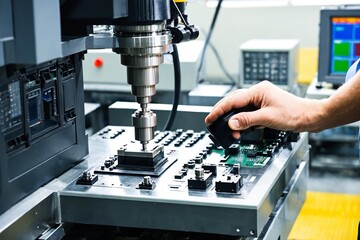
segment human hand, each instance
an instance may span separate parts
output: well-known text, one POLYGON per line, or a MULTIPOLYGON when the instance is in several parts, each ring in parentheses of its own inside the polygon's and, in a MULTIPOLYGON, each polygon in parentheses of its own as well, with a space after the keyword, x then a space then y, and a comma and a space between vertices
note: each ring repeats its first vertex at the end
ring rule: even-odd
POLYGON ((297 97, 266 81, 264 81, 248 89, 240 89, 235 91, 218 102, 206 118, 205 122, 209 125, 214 122, 217 118, 233 109, 240 108, 252 104, 259 110, 248 112, 242 112, 232 116, 228 123, 230 128, 234 131, 232 136, 239 139, 240 135, 239 131, 247 129, 253 126, 261 126, 281 130, 289 130, 297 132, 311 130, 311 125, 317 118, 317 112, 321 107, 320 101, 305 99, 297 97))

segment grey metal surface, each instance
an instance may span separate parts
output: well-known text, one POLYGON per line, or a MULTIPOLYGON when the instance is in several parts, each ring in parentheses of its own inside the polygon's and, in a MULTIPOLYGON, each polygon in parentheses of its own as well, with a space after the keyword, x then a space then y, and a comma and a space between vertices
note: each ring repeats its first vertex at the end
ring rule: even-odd
POLYGON ((39 240, 60 240, 64 238, 65 236, 65 232, 64 228, 60 225, 55 225, 55 226, 51 228, 42 234, 38 239, 39 240))
MULTIPOLYGON (((208 140, 202 141, 190 151, 184 148, 179 149, 179 160, 156 181, 156 187, 153 191, 139 190, 135 187, 142 180, 142 176, 110 175, 99 174, 99 181, 93 186, 82 186, 72 183, 65 190, 60 192, 60 200, 62 208, 62 221, 69 222, 134 227, 214 233, 244 236, 257 236, 262 231, 282 192, 290 181, 297 164, 303 160, 308 149, 307 134, 302 134, 301 138, 296 144, 292 144, 290 148, 282 149, 280 153, 276 155, 260 178, 252 188, 243 187, 239 194, 217 194, 211 186, 205 191, 187 190, 186 184, 178 183, 180 187, 176 189, 170 188, 174 183, 173 176, 189 158, 196 154, 196 150, 200 145, 205 144, 208 140)), ((122 138, 115 140, 105 139, 101 142, 102 136, 94 135, 91 139, 90 146, 96 144, 98 151, 91 151, 89 159, 105 159, 115 153, 112 149, 116 149, 122 138)), ((124 141, 129 138, 129 133, 124 136, 124 141)), ((118 127, 111 127, 115 132, 118 127)))
POLYGON ((101 105, 97 103, 84 103, 84 110, 85 116, 92 113, 93 112, 99 109, 101 105))
POLYGON ((215 104, 229 93, 237 88, 231 85, 213 84, 200 84, 195 88, 189 92, 188 97, 189 95, 189 104, 196 105, 211 106, 215 105, 215 104))
MULTIPOLYGON (((55 224, 59 223, 61 219, 61 215, 59 201, 57 193, 63 189, 76 179, 87 169, 92 167, 96 164, 100 163, 99 159, 94 158, 93 159, 89 159, 80 163, 49 183, 42 187, 25 198, 4 213, 0 215, 0 240, 18 239, 22 239, 26 240, 31 239, 35 239, 55 224)), ((103 148, 95 144, 91 147, 95 151, 99 151, 103 148)))
POLYGON ((91 134, 95 133, 104 127, 105 125, 104 115, 102 111, 101 105, 98 103, 85 103, 84 106, 85 115, 85 119, 86 131, 88 135, 93 135, 91 134))
POLYGON ((16 60, 18 64, 36 64, 62 57, 60 44, 61 40, 60 19, 60 8, 58 0, 13 0, 14 18, 15 44, 16 60))
MULTIPOLYGON (((208 106, 201 106, 179 105, 176 117, 173 125, 173 129, 192 129, 195 131, 201 131, 205 129, 205 124, 204 120, 207 115, 211 111, 212 107, 208 106)), ((127 126, 132 126, 131 119, 130 117, 123 117, 125 116, 129 116, 138 108, 138 104, 131 102, 116 102, 109 107, 109 121, 110 125, 127 126)), ((166 123, 172 108, 172 104, 150 104, 149 107, 151 109, 156 113, 157 117, 157 129, 162 130, 166 123)))
MULTIPOLYGON (((77 53, 84 51, 88 49, 109 48, 118 47, 118 40, 111 34, 97 34, 69 39, 61 38, 61 31, 60 4, 58 0, 32 0, 28 1, 20 0, 5 0, 0 2, 0 21, 1 25, 0 34, 0 66, 8 64, 36 64, 77 53)), ((118 7, 122 4, 128 4, 124 1, 117 1, 118 7)), ((124 10, 121 7, 116 10, 124 10)), ((96 8, 91 10, 96 11, 96 8)), ((84 11, 88 14, 90 12, 84 11)))
POLYGON ((4 1, 0 1, 0 23, 2 23, 0 30, 0 66, 2 66, 6 63, 5 46, 6 42, 11 41, 13 38, 13 25, 12 8, 12 4, 11 0, 2 0, 4 1))
POLYGON ((55 213, 55 206, 53 196, 53 191, 44 188, 40 188, 34 193, 17 204, 0 216, 0 240, 17 239, 35 239, 40 236, 42 232, 43 232, 56 222, 55 213))
POLYGON ((13 36, 13 32, 12 23, 13 21, 12 16, 12 12, 11 10, 12 4, 11 0, 4 0, 0 2, 0 23, 2 23, 2 26, 0 30, 0 42, 2 38, 5 38, 13 36))
POLYGON ((285 190, 283 195, 278 202, 278 208, 273 212, 272 217, 273 218, 263 233, 264 233, 260 239, 268 240, 279 239, 287 239, 288 235, 289 235, 293 225, 306 199, 307 183, 309 172, 309 166, 308 162, 309 158, 309 152, 304 156, 304 160, 300 163, 299 167, 293 175, 291 183, 287 189, 285 190))

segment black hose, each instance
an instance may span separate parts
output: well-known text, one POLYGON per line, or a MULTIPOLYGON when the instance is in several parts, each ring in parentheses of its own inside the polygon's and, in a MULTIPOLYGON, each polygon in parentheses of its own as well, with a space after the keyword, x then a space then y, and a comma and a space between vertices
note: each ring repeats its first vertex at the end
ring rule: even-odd
POLYGON ((180 99, 181 87, 181 72, 179 56, 177 47, 174 43, 173 46, 173 52, 171 53, 173 61, 174 73, 174 93, 173 104, 172 109, 164 128, 164 131, 168 131, 171 130, 173 124, 175 119, 180 99))
MULTIPOLYGON (((231 82, 232 86, 236 86, 237 85, 236 81, 231 75, 226 68, 220 55, 218 51, 214 45, 213 45, 210 40, 209 45, 215 56, 221 69, 225 75, 226 75, 230 82, 231 82)), ((208 36, 207 35, 203 29, 201 29, 203 34, 206 36, 208 36)))
POLYGON ((200 74, 203 64, 206 50, 213 32, 214 27, 217 20, 218 15, 221 8, 221 3, 222 5, 223 0, 219 0, 217 5, 215 11, 210 27, 208 34, 205 40, 204 47, 202 52, 198 69, 197 74, 197 81, 198 83, 200 81, 199 76, 200 78, 200 74))

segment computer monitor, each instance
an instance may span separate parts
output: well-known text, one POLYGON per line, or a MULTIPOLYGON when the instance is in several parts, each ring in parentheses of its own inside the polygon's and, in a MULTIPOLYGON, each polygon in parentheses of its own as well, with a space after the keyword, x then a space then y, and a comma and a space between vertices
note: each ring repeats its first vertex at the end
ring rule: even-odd
POLYGON ((320 20, 319 58, 318 77, 318 82, 328 82, 338 86, 344 83, 346 72, 353 62, 360 58, 360 8, 358 9, 350 8, 352 9, 321 9, 320 20))

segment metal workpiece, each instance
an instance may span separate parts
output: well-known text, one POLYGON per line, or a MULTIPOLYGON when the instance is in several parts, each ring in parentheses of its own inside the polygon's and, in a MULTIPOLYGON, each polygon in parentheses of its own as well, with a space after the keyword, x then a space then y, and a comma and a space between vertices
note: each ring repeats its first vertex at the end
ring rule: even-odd
POLYGON ((136 175, 155 176, 159 176, 177 160, 177 155, 173 152, 169 152, 165 153, 163 145, 159 144, 149 143, 151 144, 145 144, 145 148, 137 143, 132 143, 124 146, 117 150, 117 154, 115 158, 111 158, 109 165, 109 160, 99 169, 94 172, 101 174, 106 173, 119 174, 117 175, 126 174, 136 175))
POLYGON ((164 151, 164 146, 159 144, 155 144, 151 143, 153 144, 149 144, 148 148, 146 151, 142 151, 139 145, 137 144, 129 144, 125 146, 118 149, 117 154, 119 156, 123 156, 143 158, 154 158, 159 154, 164 151))

